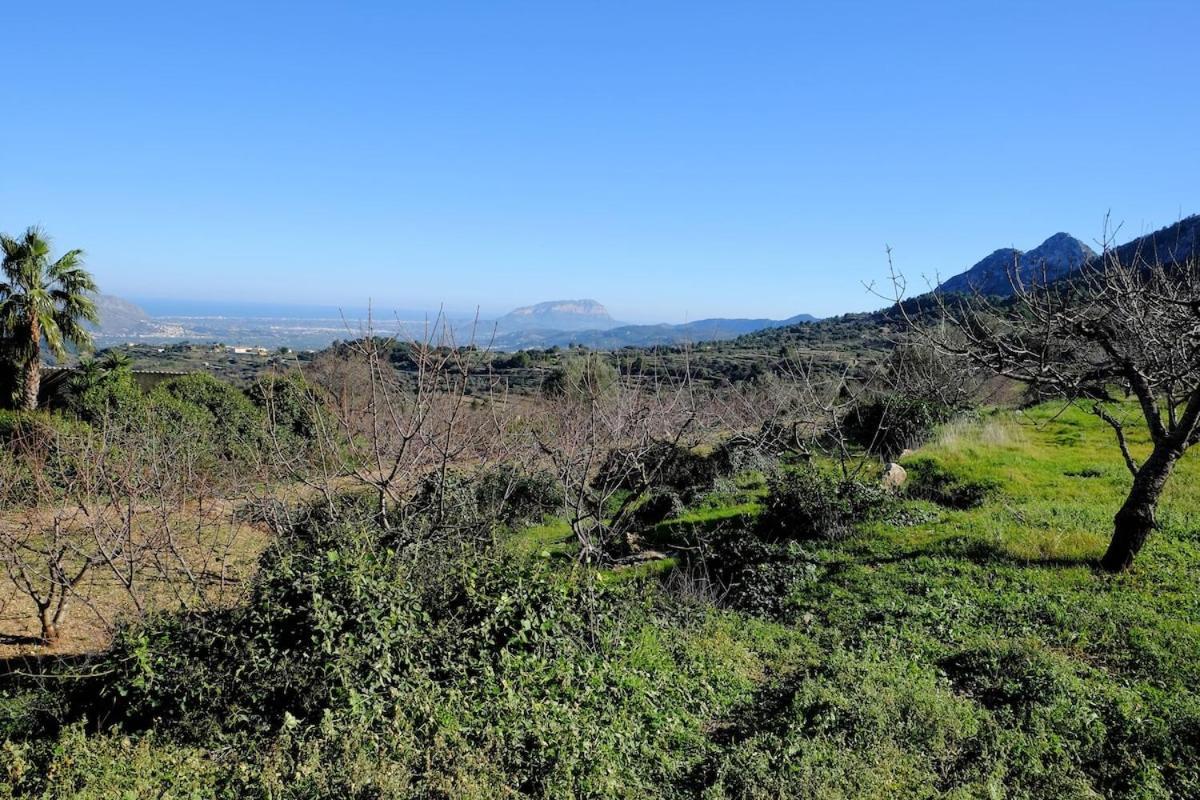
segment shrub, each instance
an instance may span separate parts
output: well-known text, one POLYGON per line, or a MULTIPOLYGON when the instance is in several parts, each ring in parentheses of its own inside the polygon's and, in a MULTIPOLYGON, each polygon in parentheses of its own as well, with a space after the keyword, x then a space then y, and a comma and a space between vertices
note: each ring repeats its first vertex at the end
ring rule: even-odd
POLYGON ((684 510, 684 503, 678 495, 668 489, 656 489, 649 493, 634 512, 635 520, 642 525, 654 525, 667 519, 678 516, 684 510))
POLYGON ((879 396, 857 403, 847 412, 842 421, 842 429, 850 441, 887 460, 893 460, 906 449, 915 447, 927 440, 937 425, 950 419, 953 409, 929 400, 894 395, 890 396, 879 396))
POLYGON ((603 353, 584 353, 565 357, 562 365, 551 372, 543 382, 543 392, 550 396, 577 399, 596 398, 608 394, 616 389, 619 378, 618 371, 603 353))
POLYGON ((735 529, 721 532, 701 545, 704 563, 722 601, 725 605, 750 614, 771 617, 785 617, 790 609, 791 597, 796 588, 819 579, 821 571, 805 548, 809 545, 796 540, 767 540, 753 530, 735 529))
POLYGON ((153 391, 152 398, 155 408, 171 420, 195 429, 196 434, 206 436, 221 457, 231 460, 249 460, 261 449, 265 440, 265 421, 262 413, 241 390, 206 373, 192 373, 163 382, 153 391))
POLYGON ((613 486, 630 491, 644 491, 649 488, 642 483, 648 478, 652 486, 672 491, 685 503, 690 503, 713 488, 718 478, 723 475, 728 462, 669 442, 658 442, 647 448, 635 451, 618 448, 609 451, 594 482, 598 485, 613 486))
POLYGON ((62 490, 64 478, 73 474, 76 464, 73 460, 75 453, 71 444, 72 438, 86 433, 90 426, 59 414, 45 411, 14 411, 0 410, 0 506, 32 506, 45 501, 62 490))
POLYGON ((262 377, 251 387, 248 393, 250 399, 267 421, 271 432, 307 442, 313 441, 321 431, 323 405, 316 391, 298 373, 284 376, 272 375, 262 377))
POLYGON ((502 465, 483 472, 475 476, 475 500, 484 514, 510 525, 539 521, 546 514, 553 513, 562 507, 564 499, 562 490, 554 476, 543 470, 527 472, 510 465, 502 465))
POLYGON ((968 509, 980 506, 997 492, 999 486, 994 481, 976 480, 968 480, 955 475, 933 460, 926 457, 905 463, 908 476, 905 486, 905 492, 909 497, 927 500, 948 508, 957 509, 968 509))
POLYGON ((95 424, 109 420, 128 421, 143 409, 146 401, 144 394, 134 381, 131 371, 123 365, 106 368, 94 362, 85 362, 77 376, 71 381, 67 404, 67 408, 80 419, 95 424))
POLYGON ((495 369, 502 370, 529 368, 533 363, 533 358, 528 351, 517 351, 505 356, 498 356, 493 359, 492 365, 495 369))
POLYGON ((473 473, 454 471, 446 474, 432 473, 426 476, 406 508, 406 516, 411 520, 422 517, 439 525, 447 522, 454 527, 469 525, 485 527, 497 525, 514 525, 536 521, 561 507, 563 500, 562 492, 553 476, 543 471, 528 473, 507 464, 473 473))
MULTIPOLYGON (((232 751, 240 761, 274 768, 315 792, 376 797, 385 772, 409 784, 407 796, 574 796, 607 797, 642 796, 681 778, 703 750, 702 726, 729 680, 707 664, 711 657, 682 653, 641 602, 614 592, 633 591, 562 580, 535 563, 455 540, 399 548, 386 546, 378 530, 359 524, 329 524, 314 515, 265 556, 245 606, 224 614, 155 617, 124 631, 113 650, 97 664, 110 705, 103 716, 127 736, 148 727, 174 742, 208 742, 211 750, 232 751), (694 657, 695 666, 673 662, 694 657)), ((240 780, 249 780, 260 771, 251 767, 240 780)))
POLYGON ((768 493, 758 525, 760 535, 768 540, 840 539, 851 533, 855 524, 876 514, 887 501, 882 488, 856 479, 835 477, 813 467, 803 467, 771 476, 768 480, 768 493))

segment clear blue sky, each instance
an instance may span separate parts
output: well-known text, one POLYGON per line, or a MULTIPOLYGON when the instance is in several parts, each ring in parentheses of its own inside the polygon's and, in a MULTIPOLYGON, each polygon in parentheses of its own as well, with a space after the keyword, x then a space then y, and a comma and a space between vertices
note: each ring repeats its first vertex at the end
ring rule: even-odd
POLYGON ((3 9, 0 231, 43 224, 62 246, 83 246, 104 289, 132 297, 228 299, 412 307, 482 305, 485 313, 544 299, 593 296, 629 320, 834 313, 878 306, 861 284, 885 273, 885 243, 908 273, 957 272, 1001 245, 1029 248, 1060 229, 1092 241, 1110 208, 1130 237, 1200 210, 1200 2, 1018 2, 921 4, 700 2, 439 2, 422 3, 10 2, 3 9))

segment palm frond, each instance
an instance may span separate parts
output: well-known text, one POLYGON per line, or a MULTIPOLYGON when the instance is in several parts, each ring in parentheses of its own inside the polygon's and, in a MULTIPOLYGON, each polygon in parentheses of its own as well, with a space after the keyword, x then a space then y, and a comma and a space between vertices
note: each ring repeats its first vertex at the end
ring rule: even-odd
POLYGON ((47 347, 56 359, 63 359, 67 355, 63 331, 60 327, 58 319, 51 314, 40 318, 42 337, 46 343, 47 347))

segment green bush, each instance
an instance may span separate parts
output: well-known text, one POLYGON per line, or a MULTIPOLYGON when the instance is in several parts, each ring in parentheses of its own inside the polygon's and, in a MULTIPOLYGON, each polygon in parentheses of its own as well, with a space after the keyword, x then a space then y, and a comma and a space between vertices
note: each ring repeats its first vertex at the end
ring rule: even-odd
POLYGON ((656 488, 671 491, 685 503, 690 503, 713 488, 717 480, 725 474, 729 462, 668 442, 660 442, 642 449, 634 450, 615 448, 608 452, 593 484, 620 488, 629 491, 643 491, 656 488), (649 480, 650 486, 643 485, 643 480, 649 480))
POLYGON ((619 373, 606 354, 591 352, 579 354, 573 354, 564 358, 561 366, 553 370, 546 378, 542 387, 544 393, 553 397, 565 397, 580 400, 594 399, 611 393, 617 388, 619 373))
POLYGON ((995 481, 969 480, 953 474, 936 461, 929 458, 921 458, 906 463, 908 478, 905 484, 905 492, 909 497, 926 500, 948 508, 957 509, 968 509, 980 506, 998 492, 998 485, 995 481))
POLYGON ((485 515, 498 519, 509 526, 539 521, 542 517, 560 510, 564 501, 562 490, 554 476, 543 470, 528 472, 509 465, 499 465, 474 476, 476 502, 485 515))
POLYGON ((935 427, 951 418, 954 410, 933 401, 896 395, 874 397, 856 404, 843 416, 842 429, 850 441, 887 460, 895 460, 903 450, 917 447, 929 438, 935 427))
POLYGON ((511 526, 539 521, 543 516, 561 508, 563 501, 561 489, 553 476, 543 471, 525 472, 508 464, 473 472, 450 471, 445 474, 431 473, 423 479, 414 496, 405 507, 403 515, 415 523, 431 521, 443 527, 448 526, 461 529, 464 525, 490 529, 498 525, 511 526))
POLYGON ((250 399, 266 421, 272 434, 305 442, 310 442, 317 438, 327 421, 323 419, 324 406, 316 390, 298 372, 284 376, 272 375, 264 376, 257 380, 248 392, 250 399))
POLYGON ((650 491, 634 512, 635 518, 638 523, 645 526, 651 526, 673 517, 677 516, 683 512, 685 505, 681 498, 674 492, 669 489, 658 489, 650 491))
POLYGON ((94 794, 185 787, 198 796, 260 794, 283 796, 498 796, 648 797, 683 782, 704 752, 704 724, 738 685, 719 656, 675 641, 686 620, 651 613, 651 599, 634 586, 609 588, 568 580, 488 546, 447 540, 398 548, 366 522, 333 523, 316 512, 266 553, 244 606, 224 612, 154 616, 121 631, 111 651, 87 665, 94 678, 80 714, 116 726, 112 733, 84 736, 70 726, 51 750, 15 746, 0 761, 28 792, 83 787, 94 794), (200 752, 233 761, 216 769, 200 752))
POLYGON ((109 369, 93 363, 85 363, 80 372, 71 382, 67 403, 68 410, 80 419, 93 424, 104 422, 121 424, 129 422, 143 411, 146 405, 145 395, 135 383, 131 372, 127 367, 121 366, 109 369))
POLYGON ((855 524, 875 516, 886 503, 886 495, 877 485, 851 478, 836 477, 810 466, 792 470, 782 471, 768 478, 768 492, 758 524, 759 535, 768 540, 827 540, 843 538, 853 532, 855 524))
POLYGON ((66 481, 75 473, 77 464, 73 438, 88 435, 90 426, 58 413, 43 410, 31 411, 0 410, 0 507, 7 505, 24 507, 54 501, 63 489, 66 481))
POLYGON ((266 426, 264 415, 243 391, 207 373, 192 373, 168 380, 156 387, 150 398, 156 410, 169 422, 188 428, 211 444, 218 456, 224 459, 236 461, 253 459, 265 444, 266 426))

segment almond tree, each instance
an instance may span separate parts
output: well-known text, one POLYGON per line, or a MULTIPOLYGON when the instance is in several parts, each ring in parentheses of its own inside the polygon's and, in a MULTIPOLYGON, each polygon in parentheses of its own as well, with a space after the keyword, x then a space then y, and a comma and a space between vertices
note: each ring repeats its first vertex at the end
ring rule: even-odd
MULTIPOLYGON (((1156 525, 1156 508, 1177 461, 1200 440, 1200 262, 1161 264, 1138 255, 1122 260, 1107 247, 1105 253, 1063 281, 1023 283, 1015 269, 1011 275, 1014 295, 1007 299, 934 293, 918 300, 899 303, 897 308, 909 323, 945 351, 962 355, 997 374, 1024 382, 1039 394, 1086 402, 1094 413, 1114 430, 1116 442, 1132 478, 1131 490, 1115 516, 1112 540, 1100 564, 1113 573, 1128 569, 1156 525), (1114 411, 1113 388, 1135 398, 1151 439, 1150 454, 1140 461, 1130 447, 1123 422, 1114 411), (943 325, 924 324, 931 310, 943 325)), ((892 274, 897 298, 903 296, 903 279, 892 274)))

